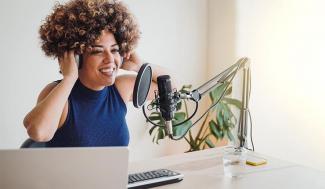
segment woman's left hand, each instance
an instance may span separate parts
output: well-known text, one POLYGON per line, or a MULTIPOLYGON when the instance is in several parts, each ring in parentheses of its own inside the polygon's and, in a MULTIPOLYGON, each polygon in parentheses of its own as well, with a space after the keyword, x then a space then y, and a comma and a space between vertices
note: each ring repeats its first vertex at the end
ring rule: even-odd
POLYGON ((139 55, 135 52, 129 52, 131 53, 127 53, 124 57, 124 60, 122 64, 121 69, 123 69, 129 71, 133 71, 138 72, 140 68, 142 65, 142 61, 139 55))

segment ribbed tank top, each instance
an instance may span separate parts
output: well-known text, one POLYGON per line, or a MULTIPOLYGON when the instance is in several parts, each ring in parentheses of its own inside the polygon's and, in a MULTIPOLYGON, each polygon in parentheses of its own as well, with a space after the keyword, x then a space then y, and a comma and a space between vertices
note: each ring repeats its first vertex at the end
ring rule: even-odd
POLYGON ((66 120, 62 127, 57 130, 54 136, 50 141, 45 144, 49 147, 80 147, 103 146, 127 146, 129 143, 129 133, 125 118, 127 111, 126 106, 118 91, 114 85, 106 87, 99 91, 95 91, 88 88, 81 83, 80 80, 77 80, 69 96, 68 101, 69 104, 68 113, 66 120))

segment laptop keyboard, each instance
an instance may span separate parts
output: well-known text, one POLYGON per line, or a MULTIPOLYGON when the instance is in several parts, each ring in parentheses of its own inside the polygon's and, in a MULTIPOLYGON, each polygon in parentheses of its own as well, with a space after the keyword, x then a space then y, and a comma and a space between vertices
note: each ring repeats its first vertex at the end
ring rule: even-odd
POLYGON ((184 176, 184 175, 181 174, 167 169, 157 169, 159 170, 155 170, 144 172, 129 174, 128 179, 128 187, 129 189, 140 188, 147 188, 168 184, 178 182, 182 180, 184 176))

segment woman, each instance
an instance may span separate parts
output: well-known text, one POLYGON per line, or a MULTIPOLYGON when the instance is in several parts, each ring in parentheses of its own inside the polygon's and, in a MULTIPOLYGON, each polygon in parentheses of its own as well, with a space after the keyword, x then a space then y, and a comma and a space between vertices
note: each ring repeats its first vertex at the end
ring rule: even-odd
MULTIPOLYGON (((42 48, 46 55, 57 58, 60 66, 60 71, 63 76, 62 80, 50 83, 40 93, 35 107, 25 117, 24 124, 30 137, 36 141, 45 142, 48 147, 76 146, 127 146, 129 142, 129 134, 125 119, 126 113, 126 103, 132 99, 132 93, 136 75, 125 75, 117 76, 118 69, 122 69, 137 72, 142 64, 140 58, 134 51, 140 35, 139 29, 133 17, 127 9, 121 2, 104 0, 73 0, 65 4, 55 6, 52 14, 47 17, 45 23, 41 26, 39 31, 42 42, 42 48), (75 58, 78 54, 80 58, 79 68, 75 58)), ((154 95, 153 91, 157 89, 156 80, 158 75, 166 74, 161 68, 153 66, 153 80, 149 94, 148 99, 152 99, 154 95)))

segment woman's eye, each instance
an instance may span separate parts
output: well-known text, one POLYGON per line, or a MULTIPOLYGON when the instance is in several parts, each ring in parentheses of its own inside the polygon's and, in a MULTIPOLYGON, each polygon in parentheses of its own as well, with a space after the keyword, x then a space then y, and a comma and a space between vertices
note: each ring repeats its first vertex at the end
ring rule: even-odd
POLYGON ((98 54, 104 52, 102 49, 93 49, 91 52, 91 54, 98 54))
MULTIPOLYGON (((105 50, 101 48, 94 48, 91 50, 91 54, 94 54, 92 55, 96 54, 100 54, 104 53, 105 50)), ((119 53, 119 49, 115 48, 117 49, 111 49, 111 53, 114 54, 119 53)))
POLYGON ((112 49, 111 52, 114 53, 119 53, 119 49, 112 49))

